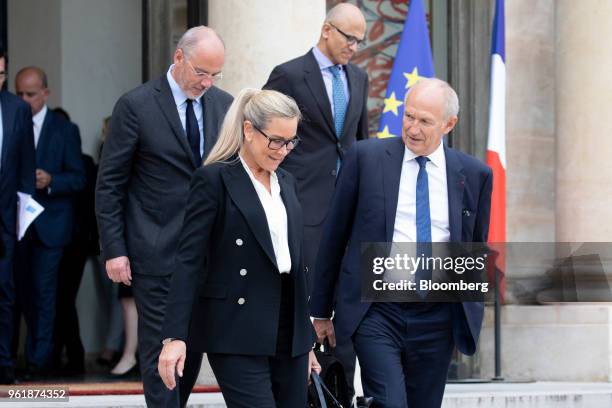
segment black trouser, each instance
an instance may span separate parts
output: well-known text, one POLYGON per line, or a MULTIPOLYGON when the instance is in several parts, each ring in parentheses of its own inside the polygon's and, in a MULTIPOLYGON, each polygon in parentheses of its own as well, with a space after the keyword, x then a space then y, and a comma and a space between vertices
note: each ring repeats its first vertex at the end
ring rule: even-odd
POLYGON ((178 386, 171 391, 165 386, 158 372, 158 358, 162 348, 161 340, 161 332, 165 316, 167 295, 170 287, 171 276, 152 276, 139 274, 132 272, 132 289, 138 313, 138 344, 140 368, 143 384, 146 403, 148 408, 161 407, 177 407, 179 403, 178 386))
POLYGON ((85 264, 88 257, 87 250, 80 242, 74 242, 66 248, 61 260, 59 268, 56 307, 56 316, 54 328, 54 338, 53 361, 57 368, 61 362, 61 355, 65 346, 68 366, 82 370, 84 366, 84 350, 80 336, 78 317, 76 307, 76 299, 82 278, 85 264))
POLYGON ((293 334, 294 297, 293 278, 287 274, 281 275, 282 285, 276 352, 274 356, 256 356, 221 354, 208 354, 209 361, 222 392, 228 408, 302 408, 306 406, 307 400, 307 383, 308 353, 291 357, 293 334))

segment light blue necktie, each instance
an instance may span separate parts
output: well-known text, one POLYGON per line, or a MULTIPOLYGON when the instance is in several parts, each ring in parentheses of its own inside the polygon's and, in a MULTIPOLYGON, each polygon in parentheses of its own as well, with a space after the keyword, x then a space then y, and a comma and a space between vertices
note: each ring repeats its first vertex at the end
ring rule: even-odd
POLYGON ((347 108, 347 100, 344 91, 344 85, 341 76, 341 69, 337 66, 332 66, 328 68, 333 75, 332 88, 332 94, 334 114, 334 125, 337 138, 340 139, 347 108))
MULTIPOLYGON (((416 224, 417 246, 417 256, 430 257, 432 253, 431 242, 431 223, 429 199, 428 178, 428 174, 426 169, 426 165, 429 160, 428 157, 420 156, 415 158, 419 166, 419 171, 417 176, 416 193, 416 224)), ((420 288, 420 280, 431 280, 431 271, 427 268, 419 268, 416 273, 416 278, 417 284, 420 288)), ((427 294, 427 291, 422 291, 417 288, 417 292, 423 297, 427 294)))

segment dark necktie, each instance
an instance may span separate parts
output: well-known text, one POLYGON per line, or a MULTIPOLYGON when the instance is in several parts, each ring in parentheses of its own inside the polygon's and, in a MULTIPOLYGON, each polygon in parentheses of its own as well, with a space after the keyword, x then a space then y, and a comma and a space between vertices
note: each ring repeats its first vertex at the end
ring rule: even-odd
POLYGON ((186 131, 187 137, 193 156, 194 161, 198 168, 202 163, 202 157, 200 153, 200 137, 199 126, 195 114, 193 106, 193 99, 187 99, 186 118, 186 131))
MULTIPOLYGON (((416 224, 417 246, 417 256, 421 256, 426 259, 431 256, 432 252, 431 243, 431 221, 429 199, 428 176, 426 165, 429 160, 428 157, 420 156, 415 158, 419 166, 419 171, 417 176, 416 193, 416 224)), ((417 284, 420 288, 420 280, 431 280, 431 270, 428 268, 418 268, 416 275, 417 284)), ((423 297, 426 295, 427 291, 422 291, 418 289, 418 293, 423 297)))

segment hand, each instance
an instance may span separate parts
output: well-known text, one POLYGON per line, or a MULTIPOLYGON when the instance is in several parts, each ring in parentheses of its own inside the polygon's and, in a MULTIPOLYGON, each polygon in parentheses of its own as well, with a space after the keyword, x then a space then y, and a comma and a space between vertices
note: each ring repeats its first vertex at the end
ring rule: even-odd
POLYGON ((319 375, 321 371, 321 367, 316 357, 315 353, 311 350, 309 354, 308 370, 308 374, 309 384, 310 382, 310 376, 312 371, 315 371, 319 375))
POLYGON ((36 188, 39 189, 43 189, 49 186, 51 182, 52 178, 50 174, 45 171, 41 169, 36 169, 36 188))
POLYGON ((320 344, 324 344, 325 338, 328 338, 329 346, 333 348, 336 346, 336 342, 335 333, 332 321, 329 319, 313 319, 313 325, 317 335, 317 340, 320 344))
POLYGON ((127 286, 131 286, 131 282, 132 278, 131 273, 130 264, 129 260, 127 256, 121 256, 107 260, 105 265, 108 277, 114 282, 121 282, 127 286))
POLYGON ((179 377, 183 377, 183 372, 186 356, 186 345, 184 341, 180 340, 173 340, 163 346, 162 350, 159 357, 158 368, 159 375, 166 386, 169 390, 173 390, 176 387, 175 370, 179 377))

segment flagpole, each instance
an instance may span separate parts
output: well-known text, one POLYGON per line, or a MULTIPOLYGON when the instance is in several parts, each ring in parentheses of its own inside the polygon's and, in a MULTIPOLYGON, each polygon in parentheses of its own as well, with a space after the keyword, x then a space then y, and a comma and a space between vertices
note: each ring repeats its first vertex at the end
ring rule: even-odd
POLYGON ((495 381, 504 381, 502 374, 501 349, 501 302, 499 286, 500 282, 499 269, 494 266, 495 270, 495 284, 494 316, 494 346, 495 368, 495 374, 492 380, 495 381))

